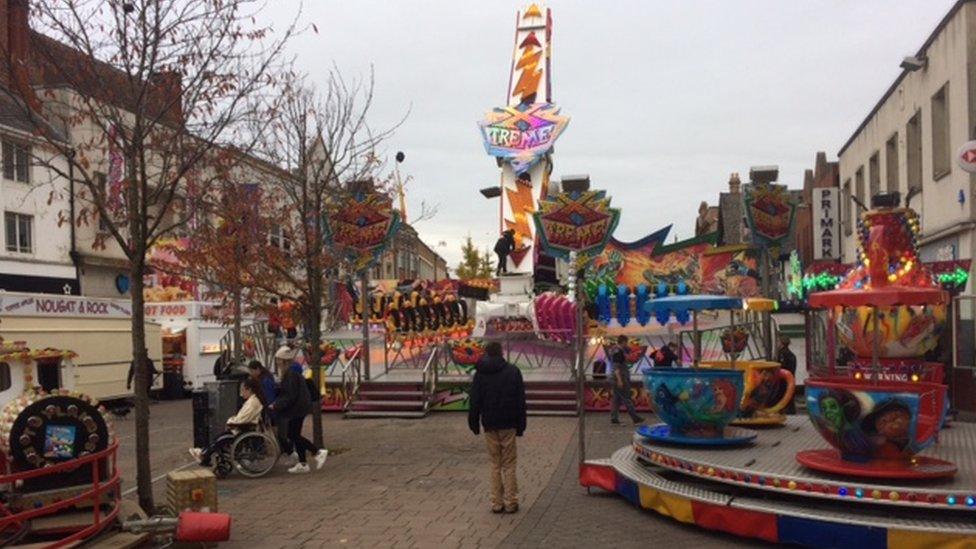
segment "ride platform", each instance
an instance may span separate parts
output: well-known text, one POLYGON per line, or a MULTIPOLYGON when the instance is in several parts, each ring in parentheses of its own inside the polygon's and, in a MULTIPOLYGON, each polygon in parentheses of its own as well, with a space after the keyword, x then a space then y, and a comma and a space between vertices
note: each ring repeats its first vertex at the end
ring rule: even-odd
POLYGON ((602 488, 622 495, 633 504, 688 523, 741 536, 813 547, 836 546, 882 547, 922 546, 963 547, 976 544, 976 424, 957 423, 942 431, 939 442, 923 454, 954 462, 959 472, 951 479, 912 481, 850 477, 821 473, 805 468, 796 461, 796 452, 827 446, 805 416, 790 416, 782 429, 760 430, 753 445, 725 448, 689 447, 660 443, 635 435, 631 445, 621 448, 608 459, 587 461, 580 469, 581 485, 602 488))

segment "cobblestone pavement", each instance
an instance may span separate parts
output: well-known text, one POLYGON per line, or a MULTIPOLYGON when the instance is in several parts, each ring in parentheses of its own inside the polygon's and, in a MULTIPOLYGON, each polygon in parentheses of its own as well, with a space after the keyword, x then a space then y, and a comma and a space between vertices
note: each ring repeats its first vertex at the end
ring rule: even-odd
MULTIPOLYGON (((322 470, 306 475, 288 475, 283 464, 264 479, 229 478, 218 483, 220 511, 233 514, 232 541, 221 547, 588 547, 597 546, 636 547, 658 542, 670 547, 751 546, 741 540, 688 527, 658 515, 636 509, 621 498, 596 492, 590 495, 577 484, 575 418, 530 417, 527 435, 519 440, 519 476, 522 512, 512 515, 496 515, 489 513, 487 463, 483 439, 469 433, 463 413, 436 413, 422 420, 342 420, 338 415, 325 415, 326 445, 335 452, 322 470)), ((189 400, 156 404, 152 408, 152 451, 154 476, 163 477, 168 470, 191 465, 185 449, 192 443, 189 400)), ((611 427, 605 413, 588 415, 588 457, 604 457, 629 441, 631 429, 621 426, 611 427)), ((132 419, 115 422, 122 444, 120 464, 129 489, 133 470, 132 419)), ((164 481, 155 483, 156 499, 163 497, 164 481)))

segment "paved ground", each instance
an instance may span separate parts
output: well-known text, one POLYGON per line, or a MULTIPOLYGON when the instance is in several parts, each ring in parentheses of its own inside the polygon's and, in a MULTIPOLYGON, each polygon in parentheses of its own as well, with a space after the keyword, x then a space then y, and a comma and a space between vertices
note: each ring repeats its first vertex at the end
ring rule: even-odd
MULTIPOLYGON (((519 440, 519 476, 523 511, 514 515, 495 515, 488 512, 486 459, 482 439, 469 433, 462 413, 439 413, 422 420, 343 420, 334 414, 325 416, 326 445, 337 452, 320 471, 307 475, 288 475, 281 466, 266 478, 251 480, 234 476, 219 483, 219 509, 234 516, 232 542, 225 547, 567 547, 598 546, 635 547, 658 543, 671 547, 713 547, 750 546, 740 540, 687 527, 658 515, 638 510, 614 495, 588 494, 576 483, 576 418, 530 418, 527 435, 519 440)), ((192 442, 189 401, 159 403, 152 406, 152 443, 153 469, 157 476, 190 462, 185 450, 192 442)), ((629 441, 630 427, 611 427, 605 414, 589 415, 588 455, 602 458, 629 441)), ((120 463, 129 488, 133 470, 132 419, 115 422, 122 444, 120 463)), ((155 485, 157 498, 163 498, 164 480, 155 485)))

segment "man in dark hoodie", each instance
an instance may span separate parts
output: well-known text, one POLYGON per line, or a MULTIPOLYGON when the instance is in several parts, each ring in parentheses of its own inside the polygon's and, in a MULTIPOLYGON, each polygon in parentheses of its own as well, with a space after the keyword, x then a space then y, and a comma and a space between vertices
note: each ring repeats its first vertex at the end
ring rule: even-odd
POLYGON ((491 464, 491 510, 495 513, 514 513, 518 511, 518 490, 516 476, 516 437, 522 436, 526 427, 526 402, 524 384, 520 371, 504 359, 500 342, 491 342, 486 345, 485 355, 478 361, 470 395, 468 420, 471 431, 476 435, 480 433, 480 428, 484 426, 486 443, 491 464))

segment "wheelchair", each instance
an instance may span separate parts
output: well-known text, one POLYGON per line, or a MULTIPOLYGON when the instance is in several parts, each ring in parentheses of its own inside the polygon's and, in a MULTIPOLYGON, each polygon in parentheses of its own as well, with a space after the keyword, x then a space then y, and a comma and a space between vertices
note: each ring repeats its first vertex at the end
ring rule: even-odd
POLYGON ((226 444, 217 452, 213 456, 213 469, 215 476, 219 479, 225 478, 235 471, 248 478, 257 478, 263 476, 272 470, 280 456, 280 448, 273 429, 269 427, 265 420, 258 427, 242 428, 230 443, 226 444))

